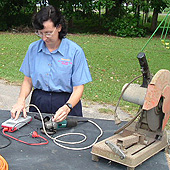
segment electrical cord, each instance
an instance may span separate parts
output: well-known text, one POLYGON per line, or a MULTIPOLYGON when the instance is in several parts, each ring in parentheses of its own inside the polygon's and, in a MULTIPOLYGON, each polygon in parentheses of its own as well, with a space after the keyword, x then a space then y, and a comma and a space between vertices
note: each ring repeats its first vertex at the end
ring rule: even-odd
POLYGON ((136 77, 128 83, 121 93, 120 97, 119 98, 116 106, 114 111, 115 121, 116 124, 120 124, 121 122, 119 118, 118 117, 117 112, 116 112, 118 107, 120 103, 120 101, 125 91, 129 86, 129 85, 137 79, 143 76, 144 75, 140 75, 136 77))
POLYGON ((8 164, 6 160, 0 155, 0 170, 8 170, 8 164))
MULTIPOLYGON (((92 144, 85 147, 77 148, 72 148, 65 146, 64 146, 57 142, 62 142, 62 143, 64 142, 56 139, 62 136, 58 136, 54 138, 53 137, 53 142, 57 145, 65 149, 74 150, 83 150, 91 148, 98 140, 103 134, 103 132, 101 128, 99 127, 101 126, 99 126, 94 122, 90 120, 87 121, 89 122, 96 126, 100 131, 100 135, 98 135, 98 136, 92 144)), ((75 133, 68 133, 68 135, 73 134, 75 133)), ((85 135, 80 133, 79 133, 79 135, 85 135)), ((67 135, 66 133, 65 136, 67 135)), ((68 143, 70 143, 69 141, 68 143)))
POLYGON ((34 138, 40 138, 44 140, 45 141, 47 142, 41 143, 29 143, 14 137, 5 133, 6 132, 8 132, 8 128, 3 128, 3 131, 2 131, 4 135, 10 138, 25 144, 30 145, 36 146, 40 145, 44 145, 48 144, 48 140, 45 138, 39 135, 38 134, 35 130, 32 134, 33 139, 34 138))
POLYGON ((21 123, 28 124, 29 122, 28 123, 24 122, 19 122, 17 123, 16 123, 12 129, 7 127, 4 127, 3 130, 1 128, 2 132, 2 135, 7 138, 10 142, 9 144, 3 147, 3 148, 9 146, 11 144, 11 140, 9 138, 13 139, 22 143, 29 145, 33 145, 35 146, 40 145, 44 145, 48 144, 48 140, 45 138, 39 135, 38 134, 36 131, 34 131, 28 135, 30 136, 31 134, 32 138, 36 138, 34 139, 38 138, 42 139, 46 142, 31 143, 29 143, 19 139, 19 138, 23 136, 21 136, 17 138, 10 135, 4 132, 12 132, 16 131, 16 126, 21 123))
POLYGON ((8 147, 11 143, 11 140, 3 134, 2 134, 1 130, 3 129, 0 130, 1 135, 9 141, 10 142, 3 146, 0 146, 0 150, 1 149, 8 147))
POLYGON ((45 128, 45 123, 44 123, 42 114, 37 106, 32 104, 29 104, 26 108, 31 106, 35 107, 39 114, 41 119, 42 125, 44 132, 46 135, 48 137, 53 140, 54 143, 59 146, 65 149, 72 150, 83 150, 91 148, 98 140, 103 134, 103 131, 100 126, 91 120, 86 120, 90 123, 94 125, 99 129, 100 133, 96 138, 94 142, 92 144, 85 147, 73 148, 75 147, 68 147, 61 144, 59 143, 68 144, 79 144, 83 142, 87 139, 86 135, 85 135, 82 133, 68 133, 56 136, 57 137, 53 137, 48 134, 45 128), (57 139, 63 137, 63 136, 67 136, 70 135, 77 135, 85 137, 81 140, 76 142, 68 142, 61 140, 57 139))
MULTIPOLYGON (((34 139, 38 141, 38 143, 42 143, 42 138, 37 137, 32 137, 35 136, 33 134, 33 132, 30 133, 25 135, 21 135, 17 137, 18 139, 21 138, 29 137, 32 136, 30 137, 36 138, 34 139)), ((43 141, 44 141, 44 140, 43 139, 43 141)))
POLYGON ((143 109, 141 109, 137 112, 136 116, 127 123, 122 127, 115 132, 113 133, 116 134, 117 134, 124 130, 124 129, 134 122, 135 119, 142 113, 143 109))
MULTIPOLYGON (((115 120, 116 124, 120 124, 121 121, 120 120, 118 117, 117 113, 116 112, 117 109, 119 105, 121 99, 125 91, 129 86, 129 85, 137 79, 143 76, 144 75, 140 75, 134 78, 134 79, 129 82, 123 90, 120 96, 116 106, 115 109, 115 120)), ((124 130, 126 128, 133 123, 138 116, 143 112, 143 109, 140 109, 137 113, 134 118, 133 118, 127 123, 115 132, 113 133, 116 134, 117 134, 124 130)))

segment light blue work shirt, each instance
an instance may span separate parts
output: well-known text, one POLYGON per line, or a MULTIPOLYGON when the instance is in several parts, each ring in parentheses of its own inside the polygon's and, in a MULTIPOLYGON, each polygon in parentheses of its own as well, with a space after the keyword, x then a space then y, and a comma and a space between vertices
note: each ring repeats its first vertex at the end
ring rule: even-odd
POLYGON ((32 78, 33 87, 36 89, 40 89, 45 91, 62 92, 67 92, 71 93, 73 91, 73 87, 85 84, 92 81, 91 75, 88 66, 85 56, 84 52, 83 52, 82 48, 72 41, 66 38, 63 38, 60 45, 58 49, 52 52, 49 51, 42 39, 39 40, 30 44, 24 60, 21 66, 20 71, 26 76, 32 78))

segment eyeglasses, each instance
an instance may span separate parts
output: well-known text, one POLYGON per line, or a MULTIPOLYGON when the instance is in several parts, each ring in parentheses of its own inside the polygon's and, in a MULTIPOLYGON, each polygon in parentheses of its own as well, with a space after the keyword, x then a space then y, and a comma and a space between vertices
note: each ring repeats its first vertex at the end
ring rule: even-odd
POLYGON ((54 30, 52 31, 54 32, 41 33, 43 32, 36 31, 35 34, 40 37, 42 38, 44 36, 48 38, 52 37, 56 29, 56 26, 54 30))

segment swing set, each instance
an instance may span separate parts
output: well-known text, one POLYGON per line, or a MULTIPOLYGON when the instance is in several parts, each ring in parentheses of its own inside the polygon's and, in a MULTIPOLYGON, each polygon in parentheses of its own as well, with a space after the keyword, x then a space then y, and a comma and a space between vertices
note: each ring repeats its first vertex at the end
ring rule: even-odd
POLYGON ((165 17, 161 22, 154 32, 144 46, 141 50, 142 51, 143 51, 152 38, 158 30, 159 28, 163 28, 161 36, 161 41, 163 45, 164 45, 166 49, 170 49, 170 38, 168 37, 168 33, 170 26, 170 19, 167 17, 170 17, 170 11, 168 11, 167 15, 165 17), (163 24, 164 22, 164 26, 163 24))
POLYGON ((168 16, 170 16, 170 10, 164 19, 165 20, 162 32, 161 37, 161 41, 165 47, 165 48, 170 49, 170 42, 167 36, 168 34, 168 30, 170 27, 170 19, 168 22, 168 16))

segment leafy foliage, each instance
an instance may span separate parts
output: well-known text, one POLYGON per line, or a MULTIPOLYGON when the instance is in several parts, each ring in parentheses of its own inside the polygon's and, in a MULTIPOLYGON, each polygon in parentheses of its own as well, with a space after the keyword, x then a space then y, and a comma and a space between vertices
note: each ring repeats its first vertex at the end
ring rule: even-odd
MULTIPOLYGON (((69 30, 74 31, 80 28, 79 32, 102 33, 107 33, 116 35, 121 36, 145 36, 145 31, 143 25, 149 22, 148 18, 149 9, 152 9, 156 14, 163 11, 166 7, 170 6, 170 0, 85 0, 48 0, 50 4, 60 9, 65 16, 68 24, 69 30), (143 16, 141 16, 141 11, 143 12, 143 16), (85 23, 83 26, 83 22, 85 23)), ((38 1, 42 6, 46 5, 44 0, 4 0, 0 2, 0 31, 9 30, 14 27, 18 27, 31 26, 31 20, 32 16, 36 11, 36 5, 38 1)), ((154 23, 152 29, 153 31, 156 26, 157 14, 150 22, 154 23)))
POLYGON ((144 28, 141 28, 137 26, 137 19, 129 15, 128 17, 124 17, 120 19, 121 18, 116 18, 112 21, 108 21, 105 25, 105 26, 108 30, 108 32, 112 34, 116 34, 117 36, 126 37, 141 37, 145 36, 146 32, 145 32, 144 28))
POLYGON ((20 1, 16 0, 2 0, 4 1, 0 1, 0 30, 6 30, 12 27, 12 26, 16 26, 25 25, 25 26, 30 25, 31 21, 31 19, 30 19, 33 13, 36 8, 35 7, 35 0, 24 0, 20 1))
POLYGON ((156 8, 159 13, 163 11, 164 9, 170 5, 170 4, 169 0, 151 0, 150 4, 152 8, 156 8))

